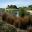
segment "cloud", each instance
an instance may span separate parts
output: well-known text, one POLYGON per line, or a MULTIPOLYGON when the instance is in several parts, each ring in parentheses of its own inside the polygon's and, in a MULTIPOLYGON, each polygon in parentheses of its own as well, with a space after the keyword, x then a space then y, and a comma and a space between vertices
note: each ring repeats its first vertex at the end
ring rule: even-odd
POLYGON ((8 5, 17 5, 17 7, 22 6, 27 6, 31 4, 32 4, 32 0, 1 0, 0 3, 0 7, 6 7, 8 5))

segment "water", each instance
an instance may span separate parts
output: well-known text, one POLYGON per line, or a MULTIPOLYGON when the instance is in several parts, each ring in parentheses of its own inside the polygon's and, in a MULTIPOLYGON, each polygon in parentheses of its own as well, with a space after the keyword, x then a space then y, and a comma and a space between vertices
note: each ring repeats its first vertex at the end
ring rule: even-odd
POLYGON ((19 16, 19 13, 18 10, 16 16, 19 16))

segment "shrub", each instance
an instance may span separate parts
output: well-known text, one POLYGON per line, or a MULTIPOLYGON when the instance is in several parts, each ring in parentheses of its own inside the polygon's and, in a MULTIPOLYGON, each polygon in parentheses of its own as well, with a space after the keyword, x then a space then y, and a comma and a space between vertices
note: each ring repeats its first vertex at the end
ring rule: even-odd
POLYGON ((11 25, 4 22, 0 22, 0 32, 16 32, 16 28, 11 25))

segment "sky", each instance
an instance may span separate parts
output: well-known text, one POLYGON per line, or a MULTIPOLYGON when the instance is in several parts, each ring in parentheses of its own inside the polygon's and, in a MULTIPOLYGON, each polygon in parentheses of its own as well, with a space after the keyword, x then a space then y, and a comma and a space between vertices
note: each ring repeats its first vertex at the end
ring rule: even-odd
POLYGON ((17 7, 21 7, 25 6, 32 5, 32 0, 0 0, 0 8, 6 8, 8 4, 9 5, 16 5, 17 7))

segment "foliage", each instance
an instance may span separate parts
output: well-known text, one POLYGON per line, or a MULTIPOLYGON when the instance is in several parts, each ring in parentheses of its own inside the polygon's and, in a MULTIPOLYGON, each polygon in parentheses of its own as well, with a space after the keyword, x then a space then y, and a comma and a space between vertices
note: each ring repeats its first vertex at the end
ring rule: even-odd
POLYGON ((32 5, 27 6, 30 7, 32 8, 32 5))
POLYGON ((6 9, 9 9, 5 12, 7 12, 11 14, 15 12, 17 8, 17 6, 15 5, 8 5, 6 9))
POLYGON ((4 8, 0 8, 0 12, 4 12, 6 10, 4 8))
POLYGON ((4 22, 0 21, 0 32, 16 32, 16 28, 15 28, 9 24, 8 24, 4 22))
POLYGON ((8 5, 8 8, 12 8, 15 9, 16 8, 17 10, 17 6, 15 5, 8 5))
MULTIPOLYGON (((32 10, 32 5, 30 5, 27 7, 19 7, 18 9, 16 5, 8 5, 6 9, 7 9, 8 9, 7 11, 6 10, 6 12, 11 13, 10 14, 15 12, 17 8, 18 10, 19 8, 19 14, 20 16, 24 16, 26 14, 25 10, 32 10), (9 9, 12 9, 10 10, 9 9), (15 9, 15 10, 14 11, 14 9, 15 9), (9 11, 9 12, 8 11, 9 10, 9 11)), ((5 10, 5 9, 1 8, 0 7, 0 12, 4 12, 5 10)))
POLYGON ((20 10, 19 15, 21 16, 25 16, 25 12, 24 8, 20 8, 19 12, 20 10))
POLYGON ((32 9, 32 5, 29 5, 28 7, 31 11, 32 9))

